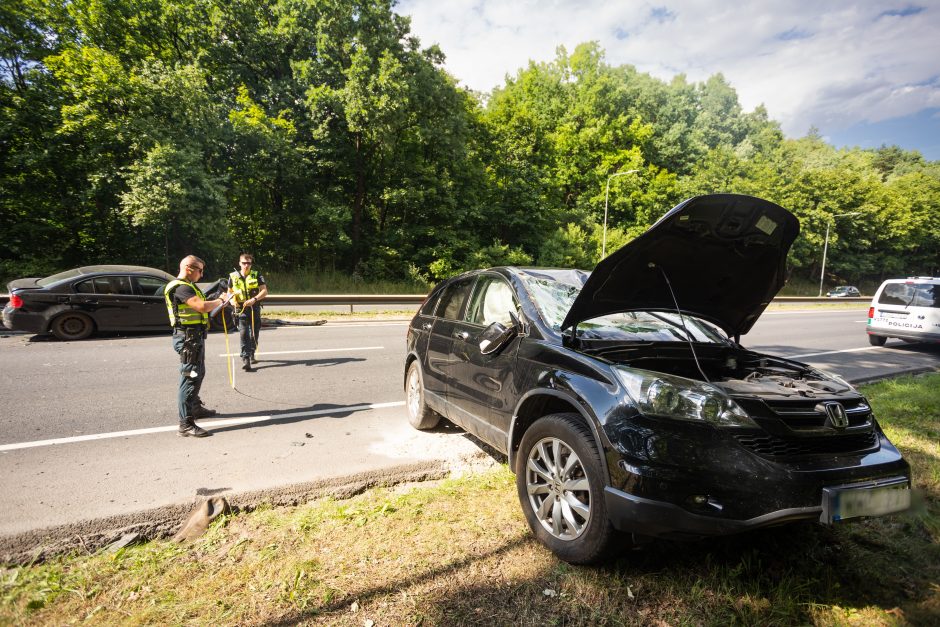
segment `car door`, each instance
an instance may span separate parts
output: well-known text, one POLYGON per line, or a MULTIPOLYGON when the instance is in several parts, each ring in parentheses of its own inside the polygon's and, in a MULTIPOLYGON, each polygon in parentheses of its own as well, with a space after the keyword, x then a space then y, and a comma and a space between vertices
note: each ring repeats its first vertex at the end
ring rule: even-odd
POLYGON ((460 415, 460 422, 467 430, 500 449, 504 449, 512 411, 518 395, 515 378, 515 365, 519 342, 518 336, 496 353, 484 355, 479 346, 482 333, 492 322, 499 322, 508 327, 512 325, 511 313, 517 314, 519 303, 508 281, 496 274, 483 274, 477 280, 462 320, 454 325, 453 355, 456 362, 448 394, 454 409, 460 415))
POLYGON ((139 303, 138 312, 138 321, 141 329, 151 329, 156 330, 169 329, 169 320, 165 304, 164 291, 167 281, 158 277, 148 276, 133 276, 132 281, 139 303))
MULTIPOLYGON (((431 395, 435 395, 443 401, 447 399, 449 382, 452 377, 456 363, 452 353, 455 329, 463 313, 474 277, 464 277, 455 280, 447 286, 438 303, 428 333, 428 337, 423 366, 424 376, 424 389, 431 395)), ((432 398, 430 402, 434 407, 436 399, 432 398)))
POLYGON ((136 328, 140 310, 139 300, 136 295, 129 276, 125 275, 103 275, 94 277, 76 286, 77 290, 81 292, 80 298, 83 310, 90 314, 99 330, 122 330, 136 328))

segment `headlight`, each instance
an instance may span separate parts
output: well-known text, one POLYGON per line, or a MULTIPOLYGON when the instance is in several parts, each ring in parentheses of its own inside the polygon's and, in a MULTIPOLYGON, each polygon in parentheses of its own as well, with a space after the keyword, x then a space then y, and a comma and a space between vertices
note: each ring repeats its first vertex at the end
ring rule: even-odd
POLYGON ((737 427, 757 427, 755 423, 737 403, 715 386, 701 382, 676 376, 643 370, 614 367, 614 371, 623 383, 631 400, 635 402, 644 415, 691 421, 700 421, 718 426, 737 427))

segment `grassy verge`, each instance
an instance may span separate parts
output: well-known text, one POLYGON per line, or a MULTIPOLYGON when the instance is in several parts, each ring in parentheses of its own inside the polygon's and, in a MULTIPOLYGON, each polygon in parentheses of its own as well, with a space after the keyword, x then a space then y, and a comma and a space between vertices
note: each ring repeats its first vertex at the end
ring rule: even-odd
POLYGON ((431 286, 422 281, 416 280, 387 281, 373 280, 365 280, 358 276, 335 272, 319 272, 301 269, 289 272, 263 272, 265 278, 273 293, 290 294, 427 294, 431 286))
POLYGON ((110 553, 59 558, 49 563, 5 570, 0 577, 0 624, 184 624, 196 624, 479 625, 508 624, 749 625, 925 625, 940 622, 940 396, 940 373, 879 383, 865 388, 885 429, 909 459, 923 503, 916 513, 825 528, 807 522, 733 537, 688 543, 659 542, 622 554, 603 567, 585 568, 563 564, 532 540, 516 501, 513 476, 505 467, 480 475, 444 481, 433 486, 381 489, 344 501, 324 500, 297 507, 260 510, 221 518, 200 540, 184 546, 160 540, 110 553))
POLYGON ((857 310, 865 312, 869 306, 869 302, 861 303, 842 302, 835 300, 831 302, 807 303, 792 303, 776 302, 772 303, 767 307, 766 311, 803 311, 826 310, 857 310))
MULTIPOLYGON (((417 305, 412 309, 372 311, 368 310, 356 310, 352 313, 345 311, 319 311, 313 312, 293 310, 283 305, 278 308, 264 308, 264 318, 275 318, 287 320, 355 320, 399 318, 411 319, 417 310, 417 305)), ((766 311, 848 310, 853 309, 861 311, 865 311, 869 305, 865 303, 825 302, 827 303, 772 303, 766 311)))
POLYGON ((337 321, 346 320, 397 319, 411 319, 416 313, 417 305, 415 309, 409 310, 355 311, 351 313, 347 311, 321 311, 311 312, 286 309, 265 309, 263 316, 267 319, 271 318, 296 321, 331 320, 337 321))

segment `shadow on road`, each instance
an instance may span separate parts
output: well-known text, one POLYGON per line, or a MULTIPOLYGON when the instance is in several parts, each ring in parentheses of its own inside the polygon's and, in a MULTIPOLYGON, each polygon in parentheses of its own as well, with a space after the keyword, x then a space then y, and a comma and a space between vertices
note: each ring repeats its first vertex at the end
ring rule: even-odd
POLYGON ((254 369, 260 371, 268 369, 292 366, 323 367, 341 365, 352 362, 360 362, 365 361, 365 358, 344 357, 338 357, 334 358, 315 359, 301 360, 271 359, 259 359, 257 363, 253 365, 254 369))
MULTIPOLYGON (((348 417, 353 414, 363 411, 362 407, 371 404, 368 402, 339 405, 324 403, 290 409, 278 414, 274 414, 268 411, 262 411, 239 414, 238 418, 265 417, 271 417, 262 421, 243 424, 214 427, 211 421, 200 422, 206 428, 214 433, 218 433, 271 426, 301 423, 325 418, 332 419, 340 419, 348 417), (347 409, 354 406, 359 409, 347 409), (318 412, 314 415, 309 415, 313 412, 318 412)), ((224 420, 224 415, 217 417, 224 420)))

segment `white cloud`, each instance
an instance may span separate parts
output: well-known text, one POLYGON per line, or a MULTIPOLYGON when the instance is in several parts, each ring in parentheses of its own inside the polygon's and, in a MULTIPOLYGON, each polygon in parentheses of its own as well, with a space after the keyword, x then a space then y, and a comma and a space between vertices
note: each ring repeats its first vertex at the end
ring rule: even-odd
POLYGON ((630 64, 668 82, 678 72, 697 82, 720 71, 735 88, 745 111, 763 103, 789 136, 803 135, 812 124, 826 132, 841 130, 861 122, 877 122, 940 106, 940 8, 935 0, 904 2, 859 3, 842 1, 742 2, 737 3, 697 0, 665 0, 658 2, 595 0, 513 0, 404 0, 394 10, 412 17, 412 30, 426 46, 438 42, 447 57, 447 68, 464 86, 487 92, 531 61, 551 61, 559 44, 571 51, 580 42, 599 40, 609 64, 630 64))

